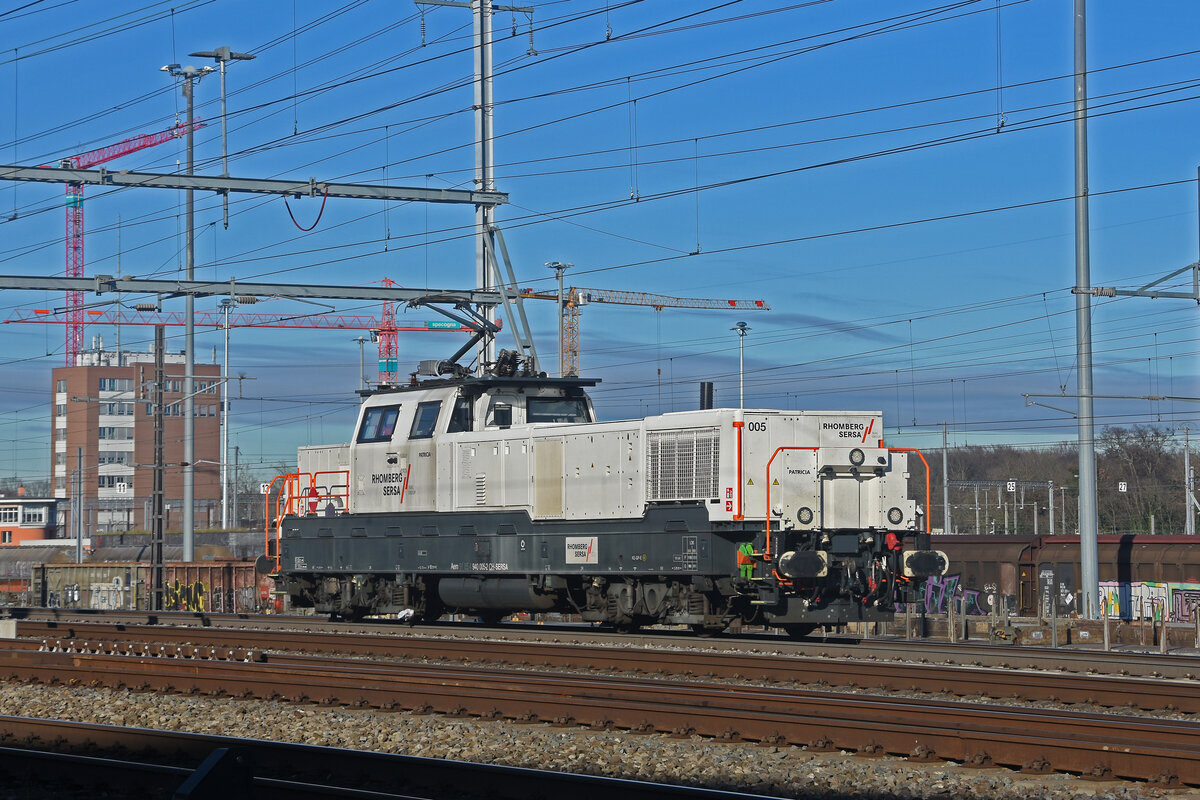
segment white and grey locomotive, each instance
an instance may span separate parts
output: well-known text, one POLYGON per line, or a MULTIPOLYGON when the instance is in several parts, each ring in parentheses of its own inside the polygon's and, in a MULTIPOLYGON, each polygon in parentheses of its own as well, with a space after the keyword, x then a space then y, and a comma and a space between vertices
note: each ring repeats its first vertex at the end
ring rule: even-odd
POLYGON ((885 447, 880 412, 707 409, 599 423, 586 390, 597 381, 522 373, 514 353, 506 350, 487 374, 437 377, 366 394, 349 444, 300 448, 297 473, 276 478, 266 555, 292 605, 348 619, 413 610, 415 621, 432 621, 449 612, 496 620, 517 612, 557 612, 626 630, 649 624, 688 625, 699 632, 719 632, 735 621, 781 627, 800 636, 820 625, 890 619, 897 603, 918 595, 925 577, 945 572, 945 557, 930 549, 921 504, 909 497, 908 452, 885 447))

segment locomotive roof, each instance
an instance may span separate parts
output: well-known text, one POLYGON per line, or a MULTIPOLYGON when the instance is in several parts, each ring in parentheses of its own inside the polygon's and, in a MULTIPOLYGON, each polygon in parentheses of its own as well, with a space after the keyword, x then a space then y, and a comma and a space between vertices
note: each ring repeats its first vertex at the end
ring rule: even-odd
POLYGON ((512 376, 502 377, 486 375, 481 376, 457 377, 425 380, 418 383, 394 387, 381 387, 370 390, 360 390, 359 394, 365 397, 380 395, 421 391, 432 389, 449 387, 464 388, 471 392, 482 392, 502 388, 559 388, 564 390, 579 389, 594 386, 599 383, 600 379, 569 377, 559 378, 540 376, 512 376))

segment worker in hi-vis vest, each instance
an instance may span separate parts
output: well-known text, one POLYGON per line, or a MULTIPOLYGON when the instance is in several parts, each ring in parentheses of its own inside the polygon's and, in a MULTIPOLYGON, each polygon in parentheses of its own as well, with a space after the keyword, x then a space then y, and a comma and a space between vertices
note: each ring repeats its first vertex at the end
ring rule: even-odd
POLYGON ((745 542, 739 545, 737 552, 737 562, 739 569, 740 577, 748 579, 753 577, 754 562, 752 557, 754 550, 751 542, 745 542))

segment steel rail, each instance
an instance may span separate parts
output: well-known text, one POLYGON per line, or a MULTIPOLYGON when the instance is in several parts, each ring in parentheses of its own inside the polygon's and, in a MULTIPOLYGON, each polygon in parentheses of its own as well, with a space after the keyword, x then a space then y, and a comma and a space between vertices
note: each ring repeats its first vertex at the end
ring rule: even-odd
POLYGON ((55 680, 143 690, 193 692, 529 721, 541 721, 810 746, 998 765, 1200 785, 1200 726, 1193 722, 1086 713, 762 687, 515 670, 371 662, 359 660, 287 657, 266 663, 154 658, 14 650, 0 653, 0 675, 23 680, 55 680))
POLYGON ((1200 678, 1200 655, 1176 653, 1166 655, 1145 651, 1104 651, 1098 647, 1060 648, 939 642, 927 639, 916 640, 843 637, 797 641, 771 633, 699 638, 689 632, 658 630, 635 634, 619 633, 589 626, 513 624, 487 628, 468 623, 412 627, 392 621, 349 623, 308 616, 225 614, 194 612, 156 612, 10 608, 6 615, 22 622, 52 624, 59 631, 75 629, 82 623, 197 627, 226 630, 279 630, 321 632, 366 641, 385 639, 454 637, 479 646, 479 642, 546 640, 587 642, 609 646, 644 646, 649 641, 691 650, 770 653, 816 657, 943 664, 1187 679, 1200 678))

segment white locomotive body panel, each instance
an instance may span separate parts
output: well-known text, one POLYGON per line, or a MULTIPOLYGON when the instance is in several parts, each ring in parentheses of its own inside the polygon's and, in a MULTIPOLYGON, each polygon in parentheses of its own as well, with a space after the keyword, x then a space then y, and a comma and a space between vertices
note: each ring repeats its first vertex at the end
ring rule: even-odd
POLYGON ((329 448, 302 448, 298 472, 322 472, 340 463, 349 465, 351 513, 523 511, 533 520, 640 519, 652 503, 700 503, 711 521, 766 520, 786 528, 915 528, 916 502, 907 498, 907 456, 882 447, 880 412, 788 411, 719 409, 662 414, 638 420, 600 422, 517 422, 529 418, 527 400, 553 396, 503 390, 467 398, 453 387, 372 395, 362 404, 354 442, 329 448), (507 405, 512 424, 496 425, 495 408, 507 405))

